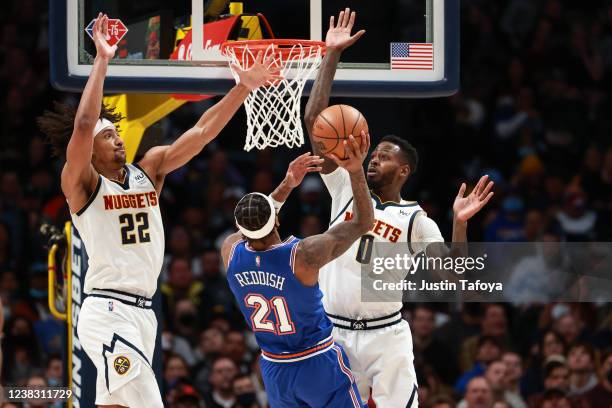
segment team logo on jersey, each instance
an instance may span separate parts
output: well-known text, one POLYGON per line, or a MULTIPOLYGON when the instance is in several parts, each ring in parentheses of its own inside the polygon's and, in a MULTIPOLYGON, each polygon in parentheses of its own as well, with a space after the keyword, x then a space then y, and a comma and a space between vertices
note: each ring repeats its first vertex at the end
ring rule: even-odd
POLYGON ((260 267, 261 265, 261 261, 260 256, 256 256, 255 260, 257 267, 260 267))
POLYGON ((108 304, 108 309, 109 311, 113 311, 114 309, 114 303, 113 301, 109 301, 108 304))
POLYGON ((409 216, 409 213, 401 209, 399 211, 400 215, 407 216, 409 216))
POLYGON ((145 304, 145 299, 143 298, 137 298, 137 306, 143 308, 144 308, 145 304))
POLYGON ((117 374, 122 375, 126 374, 130 368, 131 364, 128 358, 124 356, 118 356, 114 361, 114 368, 117 373, 117 374))
POLYGON ((144 173, 140 173, 135 176, 135 181, 139 184, 145 184, 146 182, 146 178, 144 173))
POLYGON ((367 325, 366 322, 365 322, 358 320, 357 321, 353 321, 351 324, 351 329, 354 330, 363 330, 365 329, 367 325))

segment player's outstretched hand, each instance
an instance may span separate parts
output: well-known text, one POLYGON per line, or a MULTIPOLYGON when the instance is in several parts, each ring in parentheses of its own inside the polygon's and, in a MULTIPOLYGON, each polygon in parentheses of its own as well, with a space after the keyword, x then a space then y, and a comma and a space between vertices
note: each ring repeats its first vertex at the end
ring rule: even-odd
POLYGON ((475 187, 469 195, 465 197, 464 196, 466 189, 466 184, 463 182, 455 199, 453 206, 454 215, 457 220, 461 222, 465 222, 475 215, 478 212, 488 203, 494 194, 491 190, 494 184, 492 180, 487 183, 488 175, 483 175, 475 187))
POLYGON ((323 169, 321 166, 324 160, 318 156, 313 154, 310 151, 299 156, 290 163, 285 178, 286 182, 290 187, 294 188, 300 185, 307 173, 315 172, 319 172, 323 169))
POLYGON ((358 171, 363 170, 363 163, 369 151, 370 145, 370 134, 363 131, 361 133, 362 143, 359 145, 353 135, 349 135, 349 139, 343 141, 346 159, 341 159, 334 154, 325 155, 332 160, 340 167, 346 169, 350 174, 358 171))
POLYGON ((93 27, 93 37, 96 48, 96 55, 103 58, 108 59, 112 59, 114 56, 118 45, 109 46, 108 40, 110 39, 110 35, 108 33, 108 16, 105 14, 99 13, 93 27))
POLYGON ((280 67, 276 62, 272 54, 264 58, 262 52, 260 51, 251 67, 243 70, 237 64, 232 64, 232 68, 239 78, 239 83, 247 87, 248 89, 253 90, 268 83, 271 84, 283 78, 280 73, 280 67))
POLYGON ((336 23, 334 16, 331 16, 330 21, 330 27, 326 36, 326 47, 329 49, 335 49, 339 51, 342 51, 356 42, 365 32, 365 30, 361 30, 351 36, 351 32, 355 21, 356 13, 350 11, 350 8, 346 8, 345 10, 340 12, 336 23))

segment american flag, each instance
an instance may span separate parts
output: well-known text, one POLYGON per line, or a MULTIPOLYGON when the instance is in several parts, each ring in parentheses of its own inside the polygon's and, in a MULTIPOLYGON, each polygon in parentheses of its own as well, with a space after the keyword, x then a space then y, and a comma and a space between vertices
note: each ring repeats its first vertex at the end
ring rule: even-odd
POLYGON ((392 70, 433 70, 433 43, 391 43, 390 48, 391 58, 390 58, 392 70))

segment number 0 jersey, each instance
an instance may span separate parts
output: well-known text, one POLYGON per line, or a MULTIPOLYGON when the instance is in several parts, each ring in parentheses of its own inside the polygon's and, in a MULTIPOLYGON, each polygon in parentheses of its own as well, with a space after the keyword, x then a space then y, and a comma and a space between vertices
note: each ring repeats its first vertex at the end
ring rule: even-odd
POLYGON ((274 361, 294 361, 326 351, 334 344, 331 339, 332 325, 325 313, 321 299, 323 295, 317 285, 310 287, 304 285, 294 276, 293 267, 296 247, 300 240, 290 236, 287 240, 264 251, 253 251, 244 240, 236 242, 231 250, 227 273, 228 283, 248 324, 254 332, 258 343, 262 351, 263 358, 274 361))
POLYGON ((83 208, 71 216, 74 223, 84 243, 89 257, 87 273, 85 279, 84 290, 87 294, 93 289, 113 289, 151 298, 156 290, 158 277, 162 266, 164 251, 164 232, 157 194, 153 183, 139 165, 125 164, 126 174, 124 184, 100 176, 95 190, 83 208))
MULTIPOLYGON (((371 319, 393 314, 402 308, 402 302, 361 302, 361 263, 356 260, 366 255, 360 253, 360 240, 358 239, 344 254, 322 267, 319 276, 319 283, 324 296, 323 300, 325 309, 329 314, 354 319, 371 319)), ((435 222, 431 220, 417 203, 403 200, 399 203, 394 202, 382 203, 376 195, 372 194, 375 221, 372 229, 361 238, 376 243, 383 242, 400 245, 409 255, 419 251, 423 248, 413 248, 413 243, 443 242, 442 236, 435 222)), ((328 174, 320 174, 332 198, 330 228, 353 217, 353 196, 349 173, 341 167, 328 174)))

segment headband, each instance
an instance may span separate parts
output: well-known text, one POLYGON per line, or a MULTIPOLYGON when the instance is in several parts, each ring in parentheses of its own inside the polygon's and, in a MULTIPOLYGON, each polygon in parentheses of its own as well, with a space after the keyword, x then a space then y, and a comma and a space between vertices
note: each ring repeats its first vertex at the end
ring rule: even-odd
POLYGON ((270 207, 270 214, 269 218, 262 228, 254 231, 249 230, 241 226, 236 219, 236 224, 241 233, 248 238, 253 239, 260 239, 266 236, 274 229, 276 213, 273 201, 269 196, 259 193, 251 193, 254 194, 259 195, 265 198, 270 207))
POLYGON ((94 130, 93 135, 96 136, 102 131, 109 128, 116 129, 113 123, 109 120, 105 118, 100 118, 96 123, 94 130))

